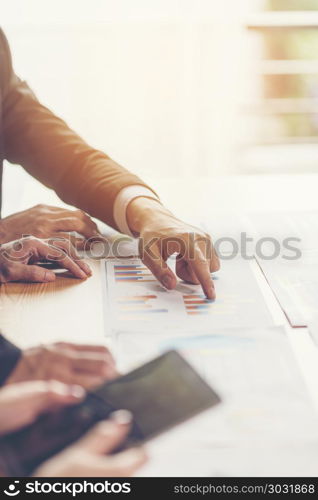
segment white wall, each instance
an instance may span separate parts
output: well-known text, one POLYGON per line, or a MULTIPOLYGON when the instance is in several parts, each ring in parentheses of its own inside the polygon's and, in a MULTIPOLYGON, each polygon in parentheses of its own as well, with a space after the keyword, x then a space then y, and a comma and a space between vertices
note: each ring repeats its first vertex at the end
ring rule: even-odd
POLYGON ((205 175, 229 171, 235 164, 235 145, 240 126, 238 110, 243 99, 252 92, 254 83, 246 76, 246 65, 251 48, 241 22, 248 11, 263 3, 259 0, 36 0, 0 0, 1 22, 12 48, 15 67, 18 74, 27 79, 41 100, 59 114, 93 145, 104 150, 122 164, 144 176, 182 176, 205 175))

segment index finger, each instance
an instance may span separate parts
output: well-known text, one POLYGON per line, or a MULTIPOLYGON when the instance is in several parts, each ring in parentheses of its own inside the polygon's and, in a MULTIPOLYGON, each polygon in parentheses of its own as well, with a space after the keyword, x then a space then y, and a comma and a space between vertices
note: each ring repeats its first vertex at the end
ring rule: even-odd
POLYGON ((72 350, 88 352, 95 352, 100 353, 104 355, 109 355, 112 357, 109 349, 107 346, 95 344, 83 344, 60 341, 61 342, 56 342, 55 345, 62 348, 68 348, 72 350))
POLYGON ((98 375, 102 376, 107 374, 110 368, 114 368, 115 364, 112 360, 105 359, 105 357, 98 356, 94 355, 85 354, 78 356, 72 356, 70 355, 65 358, 69 363, 72 370, 79 372, 89 373, 98 375))
POLYGON ((97 237, 95 236, 100 236, 97 226, 89 217, 84 214, 78 217, 75 212, 68 217, 64 217, 56 222, 55 231, 64 231, 68 232, 70 231, 74 231, 82 235, 86 238, 97 237))
POLYGON ((84 279, 87 278, 87 274, 83 271, 77 263, 60 248, 41 242, 38 243, 37 249, 41 257, 58 262, 60 266, 66 269, 71 272, 74 276, 80 279, 84 279))
POLYGON ((208 260, 204 256, 200 248, 195 246, 193 254, 193 258, 189 259, 185 256, 186 259, 195 275, 200 283, 205 294, 207 298, 212 300, 216 298, 215 288, 210 272, 210 264, 208 260))

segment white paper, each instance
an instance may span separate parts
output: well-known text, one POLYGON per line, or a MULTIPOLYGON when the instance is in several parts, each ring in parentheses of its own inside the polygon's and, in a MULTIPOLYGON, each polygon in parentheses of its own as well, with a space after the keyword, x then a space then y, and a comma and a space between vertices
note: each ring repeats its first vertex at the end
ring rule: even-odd
POLYGON ((227 403, 241 406, 242 401, 264 402, 265 411, 272 407, 277 414, 278 409, 284 412, 300 404, 300 407, 311 405, 304 382, 288 340, 284 333, 284 329, 280 327, 272 328, 260 328, 254 329, 227 329, 214 333, 209 334, 205 331, 201 336, 198 330, 192 333, 164 333, 155 335, 140 333, 118 332, 116 344, 116 355, 121 369, 125 371, 144 362, 148 359, 170 349, 177 349, 216 390, 227 403))
POLYGON ((248 218, 251 224, 250 229, 253 231, 256 238, 265 238, 269 237, 274 238, 281 243, 288 238, 298 238, 297 247, 302 251, 311 250, 317 248, 318 238, 318 211, 298 211, 296 212, 279 212, 257 213, 250 214, 248 218))
POLYGON ((318 422, 316 414, 287 338, 281 328, 259 328, 247 330, 220 330, 217 334, 201 335, 197 331, 192 335, 179 334, 172 335, 168 333, 159 335, 135 334, 121 332, 117 337, 117 356, 120 367, 126 371, 168 349, 175 348, 192 364, 222 398, 222 404, 164 434, 150 444, 150 454, 154 459, 142 474, 179 475, 303 475, 314 470, 313 457, 318 451, 318 422), (162 460, 164 455, 175 458, 169 461, 169 471, 162 460))
POLYGON ((87 254, 88 255, 94 258, 117 258, 138 257, 139 253, 138 244, 138 239, 131 238, 127 235, 122 234, 99 221, 96 221, 100 232, 105 239, 101 242, 96 241, 92 244, 87 254))
POLYGON ((251 268, 251 262, 238 258, 225 262, 221 270, 213 276, 217 297, 215 301, 206 300, 200 285, 189 285, 179 282, 175 291, 166 291, 139 259, 108 260, 104 264, 106 272, 105 317, 107 330, 124 330, 133 332, 143 330, 151 331, 174 330, 184 330, 196 328, 207 328, 215 330, 228 327, 251 327, 259 325, 270 326, 274 324, 272 318, 251 268))
POLYGON ((318 252, 311 252, 307 251, 302 253, 301 259, 290 261, 282 258, 266 261, 258 258, 258 262, 267 280, 290 323, 294 327, 307 326, 317 312, 318 296, 318 265, 317 267, 318 252))

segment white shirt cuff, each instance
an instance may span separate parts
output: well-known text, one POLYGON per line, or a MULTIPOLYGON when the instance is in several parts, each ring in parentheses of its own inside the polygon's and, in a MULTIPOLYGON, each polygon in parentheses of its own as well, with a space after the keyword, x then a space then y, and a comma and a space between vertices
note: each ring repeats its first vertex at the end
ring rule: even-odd
POLYGON ((132 237, 135 237, 129 228, 126 215, 126 211, 128 206, 130 202, 139 197, 144 197, 153 199, 159 201, 158 197, 149 189, 141 185, 131 185, 122 189, 118 194, 115 200, 113 209, 113 213, 114 219, 118 229, 121 233, 126 234, 132 237))

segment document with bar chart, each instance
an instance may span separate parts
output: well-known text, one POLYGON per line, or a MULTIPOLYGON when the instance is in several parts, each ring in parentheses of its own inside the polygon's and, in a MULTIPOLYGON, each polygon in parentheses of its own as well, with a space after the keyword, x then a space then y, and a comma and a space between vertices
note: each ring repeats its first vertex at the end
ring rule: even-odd
POLYGON ((176 289, 172 291, 167 291, 144 265, 139 259, 125 259, 107 260, 102 263, 106 273, 105 319, 106 329, 113 332, 122 330, 135 332, 141 330, 162 331, 162 328, 169 329, 191 329, 198 327, 216 328, 253 327, 258 325, 269 326, 274 324, 251 267, 251 262, 238 258, 227 262, 217 274, 213 276, 217 297, 215 301, 206 299, 200 286, 179 282, 176 289))

